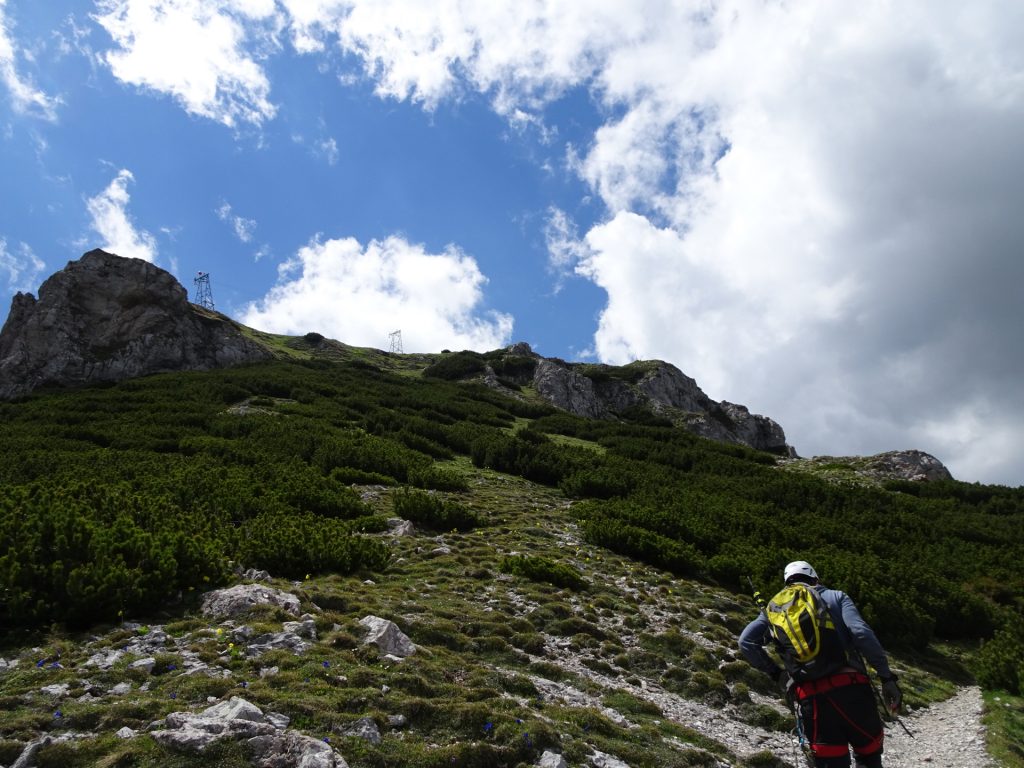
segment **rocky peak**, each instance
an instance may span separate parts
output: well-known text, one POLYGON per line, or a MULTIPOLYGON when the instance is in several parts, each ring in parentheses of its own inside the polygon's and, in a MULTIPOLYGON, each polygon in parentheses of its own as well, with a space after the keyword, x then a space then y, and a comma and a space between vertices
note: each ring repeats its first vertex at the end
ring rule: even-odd
POLYGON ((0 335, 0 398, 7 399, 28 393, 44 385, 63 386, 115 381, 163 371, 204 370, 270 358, 270 353, 243 335, 239 327, 224 316, 189 304, 186 290, 170 273, 141 259, 125 258, 98 249, 89 252, 50 277, 40 287, 38 299, 24 292, 16 295, 0 335))
MULTIPOLYGON (((692 432, 711 439, 747 445, 756 449, 784 455, 795 455, 795 451, 787 445, 783 428, 767 416, 751 414, 746 407, 726 402, 716 403, 703 392, 694 380, 672 365, 663 361, 637 361, 625 366, 567 363, 561 359, 540 357, 523 341, 506 348, 503 360, 536 358, 531 384, 541 396, 556 407, 574 414, 591 418, 617 418, 631 409, 641 408, 666 418, 692 432)), ((490 383, 497 386, 498 380, 491 375, 490 383)))

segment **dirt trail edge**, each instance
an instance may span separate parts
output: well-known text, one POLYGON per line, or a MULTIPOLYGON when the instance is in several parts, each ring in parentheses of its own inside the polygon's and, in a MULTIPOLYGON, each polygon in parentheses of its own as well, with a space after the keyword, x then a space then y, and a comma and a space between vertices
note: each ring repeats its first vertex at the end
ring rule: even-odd
POLYGON ((952 698, 901 717, 915 738, 909 737, 895 722, 886 728, 884 766, 890 768, 996 768, 997 764, 985 751, 985 728, 981 723, 983 704, 980 689, 976 687, 961 688, 952 698))

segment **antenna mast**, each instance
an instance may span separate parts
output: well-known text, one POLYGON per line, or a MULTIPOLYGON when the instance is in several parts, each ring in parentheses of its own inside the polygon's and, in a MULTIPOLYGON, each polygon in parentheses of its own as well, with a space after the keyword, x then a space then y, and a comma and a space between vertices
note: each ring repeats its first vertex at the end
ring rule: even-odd
POLYGON ((206 272, 199 271, 194 279, 195 293, 195 303, 207 309, 211 310, 215 309, 210 286, 210 275, 206 272))
POLYGON ((390 342, 390 352, 401 354, 403 353, 403 345, 402 341, 401 330, 397 330, 389 334, 390 342))

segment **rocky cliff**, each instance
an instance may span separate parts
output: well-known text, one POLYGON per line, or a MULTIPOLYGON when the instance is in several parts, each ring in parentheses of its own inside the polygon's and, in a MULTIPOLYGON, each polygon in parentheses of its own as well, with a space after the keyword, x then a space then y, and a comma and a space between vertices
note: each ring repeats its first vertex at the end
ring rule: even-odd
POLYGON ((186 291, 171 274, 143 260, 126 258, 94 249, 47 279, 40 288, 38 298, 20 292, 14 297, 9 316, 0 334, 0 398, 7 399, 26 394, 42 386, 62 386, 115 381, 163 371, 204 370, 267 359, 271 353, 244 336, 239 326, 224 316, 189 303, 186 291))
MULTIPOLYGON (((530 383, 540 395, 557 407, 577 415, 593 418, 613 418, 638 408, 666 418, 690 431, 707 438, 740 444, 783 455, 795 455, 794 450, 787 444, 783 428, 769 417, 749 413, 746 407, 724 401, 717 403, 709 398, 693 380, 671 364, 661 361, 640 361, 624 366, 576 364, 537 356, 526 343, 518 343, 506 349, 504 358, 496 360, 497 370, 515 370, 514 383, 530 383), (510 365, 509 361, 533 359, 532 377, 527 375, 531 368, 521 365, 510 365)), ((489 378, 493 384, 501 381, 493 367, 489 378)))

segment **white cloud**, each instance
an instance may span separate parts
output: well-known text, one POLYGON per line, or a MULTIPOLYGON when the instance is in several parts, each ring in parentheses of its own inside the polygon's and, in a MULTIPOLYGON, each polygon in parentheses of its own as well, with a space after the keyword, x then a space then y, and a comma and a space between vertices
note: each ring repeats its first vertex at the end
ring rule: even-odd
POLYGON ((173 96, 189 113, 212 119, 230 127, 243 123, 258 126, 275 115, 276 107, 269 101, 270 83, 260 63, 268 51, 276 50, 277 13, 274 0, 97 0, 98 13, 93 17, 110 35, 118 48, 105 54, 105 59, 115 77, 124 82, 173 96))
POLYGON ((369 1, 365 0, 283 0, 296 49, 307 52, 324 50, 333 39, 343 51, 360 57, 368 74, 375 79, 379 95, 401 99, 408 98, 432 108, 443 99, 456 95, 465 87, 491 95, 496 109, 510 118, 524 119, 530 110, 570 86, 588 81, 599 59, 615 46, 632 44, 649 24, 642 14, 613 0, 589 2, 474 2, 470 0, 446 0, 428 5, 416 0, 369 1))
POLYGON ((158 250, 155 237, 147 231, 137 229, 130 217, 127 210, 130 199, 127 185, 135 179, 130 171, 122 169, 104 191, 86 200, 86 207, 92 219, 91 228, 104 240, 100 248, 124 257, 139 258, 149 262, 155 262, 158 250))
MULTIPOLYGON (((593 346, 606 361, 655 356, 675 362, 715 397, 739 401, 778 420, 802 453, 868 453, 902 446, 930 450, 972 478, 1023 481, 1024 438, 1006 439, 1006 423, 1024 436, 1023 358, 1013 354, 1024 319, 1018 286, 1024 282, 1024 219, 1016 209, 1024 196, 1024 39, 1024 5, 991 0, 970 3, 866 0, 852 14, 845 6, 807 1, 753 4, 736 0, 699 4, 606 0, 437 0, 174 0, 101 0, 99 20, 120 47, 106 58, 120 79, 175 96, 189 111, 228 124, 260 124, 275 115, 263 62, 286 33, 296 51, 329 57, 331 47, 359 62, 381 97, 412 100, 427 109, 471 93, 484 95, 512 126, 545 125, 544 107, 575 88, 589 92, 604 123, 566 152, 573 167, 605 207, 605 219, 583 234, 560 212, 549 212, 545 234, 556 272, 574 268, 608 293, 593 346)), ((263 304, 304 319, 287 299, 312 283, 302 276, 282 283, 263 304)), ((388 263, 388 240, 356 249, 342 261, 388 263)), ((378 345, 391 322, 375 314, 363 342, 378 345)), ((345 249, 331 241, 302 250, 308 258, 345 249)), ((310 144, 331 162, 337 147, 310 144)), ((355 295, 393 295, 363 286, 355 295)))
POLYGON ((317 153, 326 160, 329 165, 333 166, 337 164, 339 157, 339 152, 336 140, 332 137, 319 140, 315 145, 317 153))
POLYGON ((11 252, 8 248, 6 239, 0 237, 0 274, 6 273, 8 290, 19 292, 30 292, 35 290, 39 276, 45 267, 44 263, 36 256, 31 247, 24 243, 20 243, 16 252, 11 252))
POLYGON ((405 351, 435 351, 442 348, 490 350, 508 343, 513 323, 511 316, 481 308, 485 278, 473 259, 451 245, 439 254, 430 254, 422 247, 394 235, 382 241, 371 241, 365 247, 352 238, 311 242, 281 267, 278 284, 261 300, 249 305, 241 318, 244 324, 271 332, 297 334, 314 331, 350 344, 385 348, 388 333, 397 328, 402 329, 405 351))
POLYGON ((321 2, 291 29, 307 35, 311 51, 335 38, 343 51, 360 57, 382 96, 416 101, 428 108, 472 90, 488 95, 502 115, 532 114, 572 87, 588 88, 607 117, 587 145, 577 146, 577 169, 607 208, 607 218, 577 240, 553 218, 547 232, 554 262, 576 258, 579 272, 609 293, 594 341, 600 357, 619 362, 633 356, 667 358, 697 378, 713 396, 740 401, 779 420, 803 453, 865 453, 900 447, 929 449, 971 478, 1020 482, 1024 451, 1024 429, 1021 387, 1024 359, 1015 354, 1024 317, 1018 289, 1024 281, 1024 221, 1017 210, 1024 192, 1024 62, 1024 5, 991 0, 968 3, 870 0, 856 10, 814 1, 752 4, 734 0, 694 7, 660 2, 441 2, 427 9, 415 0, 321 2))
POLYGON ((244 243, 248 243, 252 241, 257 224, 255 220, 245 218, 234 213, 231 205, 225 201, 215 211, 220 220, 230 224, 238 240, 244 243))
POLYGON ((19 52, 12 36, 12 26, 6 14, 6 0, 0 0, 0 78, 10 93, 13 109, 18 113, 34 116, 53 122, 57 120, 57 109, 61 102, 59 98, 50 96, 35 86, 31 81, 18 72, 16 60, 19 52))

